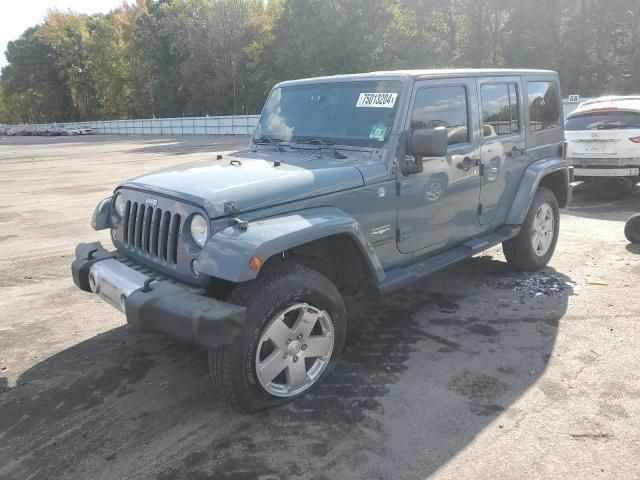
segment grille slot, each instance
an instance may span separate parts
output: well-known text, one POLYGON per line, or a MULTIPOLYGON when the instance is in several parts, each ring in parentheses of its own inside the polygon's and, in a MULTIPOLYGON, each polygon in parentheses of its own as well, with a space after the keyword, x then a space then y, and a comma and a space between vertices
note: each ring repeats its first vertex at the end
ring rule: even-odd
POLYGON ((128 200, 125 212, 123 230, 123 243, 127 249, 147 258, 172 265, 177 265, 179 236, 182 225, 182 219, 181 215, 128 200))

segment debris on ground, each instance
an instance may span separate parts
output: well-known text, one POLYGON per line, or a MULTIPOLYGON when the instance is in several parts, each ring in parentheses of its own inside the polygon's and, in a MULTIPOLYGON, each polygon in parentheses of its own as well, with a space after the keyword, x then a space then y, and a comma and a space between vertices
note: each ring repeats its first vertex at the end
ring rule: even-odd
POLYGON ((551 273, 545 272, 538 272, 536 273, 524 273, 510 278, 488 282, 488 286, 504 289, 509 289, 522 294, 528 297, 541 297, 546 296, 561 297, 567 295, 572 294, 576 284, 551 273))
POLYGON ((592 278, 586 280, 588 285, 599 286, 609 286, 609 283, 603 280, 592 278))

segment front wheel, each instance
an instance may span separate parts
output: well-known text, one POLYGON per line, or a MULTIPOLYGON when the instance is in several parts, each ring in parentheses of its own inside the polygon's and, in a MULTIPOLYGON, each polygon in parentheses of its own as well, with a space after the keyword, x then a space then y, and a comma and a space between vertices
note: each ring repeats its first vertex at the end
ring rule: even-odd
POLYGON ((532 272, 539 271, 547 265, 553 256, 558 239, 560 218, 558 202, 553 192, 545 187, 540 187, 537 191, 520 233, 514 238, 503 243, 503 250, 508 263, 516 270, 532 272))
POLYGON ((301 265, 285 263, 269 267, 254 281, 239 285, 228 298, 229 302, 247 307, 246 325, 234 344, 209 350, 209 369, 214 386, 233 407, 243 411, 256 411, 278 406, 298 398, 315 386, 334 368, 343 346, 346 333, 346 311, 342 297, 331 281, 316 271, 301 265))
POLYGON ((631 217, 627 222, 625 226, 625 235, 629 242, 634 243, 640 243, 640 213, 631 217))

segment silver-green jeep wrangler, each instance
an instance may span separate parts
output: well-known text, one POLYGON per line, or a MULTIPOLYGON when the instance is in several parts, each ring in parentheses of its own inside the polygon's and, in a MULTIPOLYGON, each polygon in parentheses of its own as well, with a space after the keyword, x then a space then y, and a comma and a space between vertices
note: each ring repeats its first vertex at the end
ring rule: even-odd
POLYGON ((571 172, 563 158, 564 142, 560 88, 557 74, 549 71, 482 70, 428 70, 361 74, 284 82, 273 87, 251 141, 245 150, 154 173, 124 183, 94 209, 93 229, 110 229, 115 251, 108 251, 98 243, 78 245, 71 272, 78 288, 95 293, 126 314, 127 322, 142 331, 160 333, 208 347, 211 378, 219 391, 237 408, 252 411, 280 405, 303 395, 328 375, 337 362, 345 340, 347 318, 343 297, 371 287, 384 294, 501 243, 507 260, 517 270, 534 271, 546 266, 554 253, 559 231, 559 208, 569 204, 571 172))

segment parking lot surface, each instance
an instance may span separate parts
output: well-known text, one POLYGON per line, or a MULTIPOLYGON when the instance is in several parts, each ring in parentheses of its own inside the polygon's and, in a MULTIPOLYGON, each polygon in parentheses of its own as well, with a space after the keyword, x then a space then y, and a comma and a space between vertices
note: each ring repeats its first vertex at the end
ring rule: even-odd
POLYGON ((640 210, 639 198, 602 199, 580 188, 572 206, 563 212, 560 242, 551 266, 540 276, 511 273, 499 247, 386 298, 362 297, 349 299, 350 323, 344 359, 331 377, 310 395, 283 408, 252 415, 237 414, 216 397, 208 379, 205 350, 157 336, 138 334, 126 325, 124 316, 94 296, 77 290, 69 274, 76 243, 97 240, 109 245, 108 233, 92 231, 88 222, 94 207, 119 181, 150 171, 240 147, 248 141, 242 137, 100 137, 0 138, 0 478, 12 479, 75 479, 202 478, 225 479, 435 479, 640 478, 640 248, 628 244, 623 235, 624 219, 640 210))

